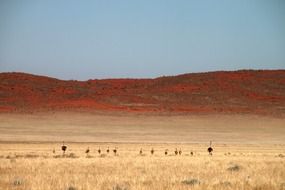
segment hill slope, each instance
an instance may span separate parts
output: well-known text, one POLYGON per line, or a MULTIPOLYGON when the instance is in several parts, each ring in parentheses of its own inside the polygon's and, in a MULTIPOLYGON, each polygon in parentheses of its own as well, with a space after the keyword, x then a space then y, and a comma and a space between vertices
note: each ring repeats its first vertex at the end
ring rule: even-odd
POLYGON ((266 114, 279 114, 283 115, 285 112, 285 70, 266 70, 262 71, 246 70, 241 71, 197 73, 151 79, 113 79, 78 81, 67 81, 46 77, 22 73, 0 73, 0 112, 30 111, 45 110, 82 110, 91 111, 95 110, 108 111, 151 112, 175 112, 198 113, 243 113, 266 114))

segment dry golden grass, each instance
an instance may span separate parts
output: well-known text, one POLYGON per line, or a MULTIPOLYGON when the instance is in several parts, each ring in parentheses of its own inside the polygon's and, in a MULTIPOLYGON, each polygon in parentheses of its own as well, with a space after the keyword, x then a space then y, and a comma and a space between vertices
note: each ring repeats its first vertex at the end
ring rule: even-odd
POLYGON ((12 114, 0 114, 0 190, 140 190, 144 189, 153 190, 193 189, 200 190, 210 189, 223 190, 285 190, 285 118, 231 115, 178 116, 114 115, 108 115, 88 113, 39 113, 22 115, 12 114), (65 157, 62 157, 61 144, 62 140, 67 141, 68 150, 65 157), (209 140, 213 140, 214 154, 210 157, 206 150, 208 146, 209 140), (182 149, 183 153, 180 157, 174 155, 175 148, 182 149), (114 156, 112 151, 113 147, 118 147, 118 155, 114 156), (86 157, 85 150, 90 147, 90 155, 86 157), (169 149, 169 156, 164 155, 164 149, 169 149), (99 147, 103 150, 101 157, 97 151, 99 147), (107 146, 111 149, 110 154, 105 153, 107 146), (152 147, 155 151, 154 155, 149 154, 152 147), (143 155, 139 155, 139 150, 143 148, 143 155), (195 155, 190 155, 191 150, 195 155))
POLYGON ((89 190, 100 189, 104 190, 155 189, 159 190, 176 189, 219 189, 223 190, 230 189, 280 190, 285 189, 285 158, 284 156, 285 146, 281 145, 234 145, 216 144, 214 147, 214 152, 213 156, 209 156, 206 151, 208 144, 161 144, 107 143, 67 143, 68 149, 64 158, 60 149, 60 143, 0 143, 0 189, 31 190, 89 190), (175 147, 183 149, 182 155, 174 155, 175 147), (112 150, 116 145, 118 148, 118 155, 114 156, 112 150), (89 156, 86 157, 85 151, 88 146, 91 150, 89 156), (163 150, 169 148, 169 155, 165 156, 163 150), (101 157, 97 151, 99 146, 102 150, 101 157), (152 147, 155 151, 154 155, 149 154, 152 147), (109 145, 111 152, 107 154, 106 149, 109 145), (138 154, 141 147, 143 150, 143 155, 138 154), (190 156, 190 151, 194 151, 194 156, 190 156), (52 152, 55 147, 56 153, 52 152))

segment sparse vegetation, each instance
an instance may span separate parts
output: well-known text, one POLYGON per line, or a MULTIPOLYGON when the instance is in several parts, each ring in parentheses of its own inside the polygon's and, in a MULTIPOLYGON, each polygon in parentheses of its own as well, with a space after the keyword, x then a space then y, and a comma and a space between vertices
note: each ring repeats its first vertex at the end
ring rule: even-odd
POLYGON ((241 170, 241 166, 234 164, 236 165, 233 165, 227 168, 227 170, 232 172, 236 172, 241 170))
POLYGON ((251 190, 255 189, 270 190, 285 190, 284 182, 285 176, 284 154, 285 150, 284 139, 284 118, 264 118, 257 116, 188 116, 180 115, 168 117, 163 116, 131 115, 114 115, 69 113, 39 113, 31 115, 0 114, 0 189, 7 190, 127 190, 186 190, 190 189, 199 190, 211 189, 216 190, 251 190), (207 150, 210 140, 213 140, 214 155, 210 156, 207 150), (65 141, 66 150, 64 155, 62 149, 62 141, 65 141), (90 148, 90 152, 86 154, 86 148, 90 148), (175 153, 176 147, 178 152, 176 157, 175 153), (181 147, 182 154, 178 155, 181 147), (89 143, 97 140, 97 143, 89 143), (117 150, 116 155, 113 150, 117 150))
POLYGON ((70 186, 66 189, 69 190, 77 190, 74 186, 70 186))
POLYGON ((19 186, 23 184, 23 180, 18 178, 16 178, 13 183, 14 186, 19 186))
MULTIPOLYGON (((100 155, 96 152, 91 152, 90 157, 86 159, 85 148, 87 143, 78 143, 68 144, 70 150, 64 155, 55 155, 50 151, 50 147, 55 147, 55 144, 44 143, 42 144, 0 144, 0 189, 11 190, 53 190, 57 189, 68 190, 140 190, 172 190, 176 189, 183 190, 189 189, 202 190, 208 189, 221 190, 284 190, 285 169, 284 160, 276 156, 279 152, 283 152, 285 147, 281 145, 268 145, 260 148, 260 146, 238 145, 227 146, 215 144, 215 155, 209 156, 207 150, 207 144, 184 145, 180 144, 182 151, 189 152, 195 148, 195 157, 188 154, 184 154, 176 157, 173 151, 169 156, 164 155, 165 148, 174 151, 178 144, 136 144, 110 143, 104 147, 101 142, 102 150, 106 152, 107 146, 116 147, 120 150, 120 154, 116 156, 113 154, 102 154, 100 155), (144 152, 144 156, 138 154, 141 147, 145 150, 156 150, 153 156, 150 151, 144 152), (224 155, 228 148, 234 151, 236 155, 231 157, 224 155), (30 154, 39 156, 35 157, 24 156, 30 154), (16 157, 14 155, 24 155, 16 157)), ((90 148, 99 146, 95 143, 89 144, 90 148)))
POLYGON ((195 185, 199 185, 200 183, 201 182, 197 179, 189 179, 187 180, 183 180, 182 183, 183 184, 194 186, 195 185))
POLYGON ((118 184, 114 186, 113 189, 114 190, 129 190, 129 188, 128 187, 123 185, 118 185, 118 184))

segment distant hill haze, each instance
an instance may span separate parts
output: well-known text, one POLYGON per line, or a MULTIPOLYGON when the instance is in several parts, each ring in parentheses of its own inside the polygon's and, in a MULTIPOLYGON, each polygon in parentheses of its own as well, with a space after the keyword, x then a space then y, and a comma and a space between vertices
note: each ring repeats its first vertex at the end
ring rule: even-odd
POLYGON ((207 113, 254 114, 277 115, 285 115, 285 70, 243 70, 239 71, 222 71, 202 73, 194 73, 175 76, 169 76, 152 79, 110 79, 79 81, 69 80, 67 81, 43 76, 39 76, 23 73, 0 73, 0 112, 52 111, 70 111, 74 110, 87 111, 108 111, 150 113, 169 113, 167 112, 196 114, 207 113))

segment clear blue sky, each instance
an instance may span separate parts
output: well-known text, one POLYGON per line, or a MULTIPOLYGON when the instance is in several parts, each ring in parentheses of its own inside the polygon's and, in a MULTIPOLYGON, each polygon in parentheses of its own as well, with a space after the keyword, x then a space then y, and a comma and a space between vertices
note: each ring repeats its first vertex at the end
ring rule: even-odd
POLYGON ((157 0, 102 0, 98 1, 60 0, 0 0, 0 72, 17 71, 51 76, 63 79, 72 79, 85 80, 91 78, 107 78, 130 77, 140 78, 153 77, 164 75, 173 75, 192 72, 199 72, 219 70, 256 69, 285 69, 285 0, 157 0))

